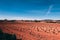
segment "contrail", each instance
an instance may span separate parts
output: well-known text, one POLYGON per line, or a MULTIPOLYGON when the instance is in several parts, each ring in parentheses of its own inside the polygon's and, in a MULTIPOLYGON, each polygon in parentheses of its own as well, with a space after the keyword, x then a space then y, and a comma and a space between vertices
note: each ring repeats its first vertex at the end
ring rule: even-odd
POLYGON ((46 15, 50 14, 51 10, 53 7, 53 5, 50 5, 46 14, 46 15))

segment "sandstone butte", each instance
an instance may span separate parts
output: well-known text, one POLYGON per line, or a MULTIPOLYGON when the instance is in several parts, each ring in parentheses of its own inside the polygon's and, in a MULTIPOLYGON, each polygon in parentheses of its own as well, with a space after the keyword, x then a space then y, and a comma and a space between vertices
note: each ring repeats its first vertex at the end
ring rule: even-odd
POLYGON ((39 22, 25 22, 21 21, 18 21, 14 22, 0 22, 0 27, 3 31, 4 33, 15 34, 17 38, 18 39, 22 38, 22 40, 60 40, 60 23, 53 23, 39 22))

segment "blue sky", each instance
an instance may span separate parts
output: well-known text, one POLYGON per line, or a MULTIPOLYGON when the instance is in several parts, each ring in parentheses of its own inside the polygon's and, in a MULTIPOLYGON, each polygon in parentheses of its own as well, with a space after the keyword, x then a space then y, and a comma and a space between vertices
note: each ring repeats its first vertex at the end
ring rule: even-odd
POLYGON ((60 19, 60 1, 58 0, 0 0, 0 19, 17 19, 15 20, 19 19, 20 20, 21 19, 34 20, 47 19, 56 19, 56 20, 60 19))

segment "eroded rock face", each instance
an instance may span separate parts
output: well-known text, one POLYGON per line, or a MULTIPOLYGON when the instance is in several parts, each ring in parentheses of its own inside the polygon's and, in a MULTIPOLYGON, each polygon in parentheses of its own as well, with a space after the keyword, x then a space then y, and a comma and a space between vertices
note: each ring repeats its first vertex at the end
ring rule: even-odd
POLYGON ((3 31, 3 32, 11 34, 16 34, 17 38, 18 39, 22 38, 22 40, 60 40, 60 24, 56 23, 44 23, 36 22, 38 23, 34 22, 23 22, 19 23, 0 23, 0 27, 3 31))

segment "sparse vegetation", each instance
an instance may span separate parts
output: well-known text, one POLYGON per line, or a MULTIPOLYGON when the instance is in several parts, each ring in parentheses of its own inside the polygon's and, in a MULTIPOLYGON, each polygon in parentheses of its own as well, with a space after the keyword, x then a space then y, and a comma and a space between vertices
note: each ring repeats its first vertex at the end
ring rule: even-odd
POLYGON ((40 22, 40 20, 34 20, 34 22, 40 22))
POLYGON ((0 28, 0 40, 16 40, 16 36, 14 35, 9 34, 5 33, 4 34, 0 28))

